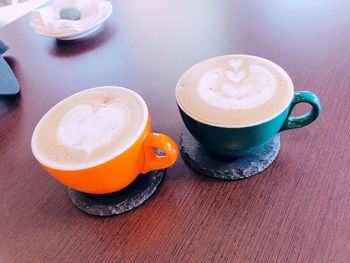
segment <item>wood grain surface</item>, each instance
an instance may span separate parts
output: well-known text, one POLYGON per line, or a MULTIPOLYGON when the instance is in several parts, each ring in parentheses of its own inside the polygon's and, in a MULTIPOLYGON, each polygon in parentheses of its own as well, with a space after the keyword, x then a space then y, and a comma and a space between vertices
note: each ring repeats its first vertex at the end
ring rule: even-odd
MULTIPOLYGON (((350 262, 350 36, 350 2, 346 0, 303 1, 299 0, 243 1, 223 0, 113 1, 114 12, 102 30, 93 37, 81 41, 64 42, 38 36, 29 25, 30 15, 26 16, 0 30, 0 38, 10 47, 6 59, 15 71, 22 89, 18 97, 0 97, 0 262, 318 262, 350 262), (174 93, 177 80, 188 67, 211 56, 240 53, 262 56, 280 64, 292 77, 296 90, 312 90, 321 98, 323 111, 319 119, 308 127, 281 133, 281 149, 277 158, 269 168, 257 176, 242 181, 223 181, 206 178, 195 173, 180 159, 167 172, 165 180, 152 198, 139 208, 119 216, 107 218, 88 216, 72 205, 64 187, 47 174, 37 163, 31 153, 30 145, 31 135, 37 122, 55 103, 80 90, 101 85, 118 85, 132 89, 142 95, 149 107, 154 131, 165 133, 178 140, 184 126, 177 110, 174 93)), ((308 108, 300 107, 296 112, 300 114, 308 108)))

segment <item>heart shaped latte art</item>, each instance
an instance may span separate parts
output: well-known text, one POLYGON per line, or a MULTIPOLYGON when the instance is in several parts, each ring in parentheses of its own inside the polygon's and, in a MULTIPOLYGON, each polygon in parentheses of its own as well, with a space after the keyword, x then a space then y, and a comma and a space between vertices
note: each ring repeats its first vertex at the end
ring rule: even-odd
POLYGON ((241 66, 242 65, 242 61, 241 60, 233 59, 235 60, 230 60, 229 64, 233 67, 235 71, 239 71, 238 70, 241 66))
POLYGON ((237 97, 237 98, 246 96, 248 94, 252 91, 253 87, 254 86, 250 83, 246 83, 248 84, 240 85, 239 87, 235 87, 231 85, 225 84, 223 84, 222 89, 225 94, 227 94, 232 97, 237 97))
POLYGON ((214 69, 205 73, 200 79, 198 85, 197 90, 201 98, 207 103, 218 108, 238 110, 253 108, 257 107, 267 102, 274 94, 277 87, 275 78, 271 72, 263 66, 257 65, 252 65, 247 68, 247 71, 241 70, 242 61, 238 60, 232 60, 228 63, 234 70, 214 69))
POLYGON ((126 123, 128 114, 126 106, 120 103, 112 102, 111 103, 94 106, 87 104, 83 104, 76 106, 68 111, 61 120, 58 127, 57 134, 60 141, 69 147, 79 150, 84 150, 87 154, 91 154, 93 150, 106 144, 112 140, 122 129, 126 123))
POLYGON ((236 83, 238 83, 242 81, 246 76, 246 73, 243 71, 238 72, 238 73, 231 71, 227 71, 226 73, 226 77, 232 81, 236 83))

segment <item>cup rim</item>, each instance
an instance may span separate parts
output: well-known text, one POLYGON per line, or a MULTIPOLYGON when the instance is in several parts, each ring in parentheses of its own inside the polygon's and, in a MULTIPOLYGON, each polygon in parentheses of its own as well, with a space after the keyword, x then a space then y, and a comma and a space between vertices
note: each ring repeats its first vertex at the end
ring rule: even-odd
POLYGON ((105 163, 115 158, 126 151, 128 149, 135 144, 142 134, 147 124, 149 118, 148 109, 146 104, 143 98, 137 93, 132 90, 123 87, 117 86, 98 86, 100 87, 89 88, 73 94, 60 101, 48 110, 41 118, 36 125, 32 135, 31 144, 32 153, 38 162, 47 167, 53 169, 64 171, 72 171, 83 170, 95 167, 105 163), (131 94, 139 101, 144 113, 140 126, 133 137, 129 141, 124 147, 118 149, 113 153, 98 160, 87 164, 80 164, 70 165, 58 164, 45 158, 36 145, 36 138, 40 124, 50 115, 50 113, 60 106, 69 99, 82 93, 89 91, 101 89, 107 89, 115 89, 122 90, 131 94))
POLYGON ((288 73, 280 66, 276 63, 268 59, 261 57, 252 55, 240 54, 226 54, 228 55, 215 56, 201 61, 193 65, 184 72, 179 79, 176 85, 175 94, 177 104, 180 109, 187 115, 193 119, 201 123, 211 126, 223 128, 246 128, 256 126, 267 122, 277 117, 289 107, 293 99, 294 95, 294 86, 292 81, 288 73), (285 75, 287 80, 289 80, 292 88, 289 100, 283 108, 279 111, 273 115, 269 117, 252 123, 246 124, 224 124, 211 122, 200 117, 186 110, 183 105, 179 102, 178 94, 177 93, 180 81, 181 81, 183 76, 188 72, 198 65, 211 59, 223 57, 227 57, 228 56, 241 56, 245 57, 258 59, 266 61, 273 64, 277 69, 281 71, 281 73, 285 75))

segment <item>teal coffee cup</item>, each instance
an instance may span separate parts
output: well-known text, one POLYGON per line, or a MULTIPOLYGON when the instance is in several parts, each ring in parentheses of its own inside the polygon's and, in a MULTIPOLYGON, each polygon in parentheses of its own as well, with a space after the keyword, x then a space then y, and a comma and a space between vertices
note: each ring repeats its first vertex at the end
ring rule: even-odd
POLYGON ((208 150, 216 154, 231 157, 240 157, 251 153, 265 144, 277 134, 282 131, 303 127, 313 122, 319 115, 321 111, 321 105, 317 96, 309 91, 302 91, 294 92, 294 86, 288 74, 278 65, 264 58, 246 55, 227 55, 209 59, 199 63, 188 70, 181 76, 176 88, 176 99, 179 110, 186 127, 197 141, 208 150), (297 103, 306 103, 311 105, 311 110, 304 115, 297 117, 289 116, 297 103))

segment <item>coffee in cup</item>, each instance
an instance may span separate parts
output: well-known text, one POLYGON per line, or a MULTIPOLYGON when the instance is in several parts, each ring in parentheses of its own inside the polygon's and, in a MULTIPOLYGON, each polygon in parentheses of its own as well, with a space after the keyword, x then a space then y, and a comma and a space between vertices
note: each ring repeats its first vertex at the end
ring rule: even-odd
POLYGON ((178 151, 175 142, 167 136, 161 134, 151 133, 150 121, 147 107, 143 99, 133 91, 119 87, 111 87, 107 86, 90 89, 75 94, 60 102, 55 106, 40 120, 35 129, 32 138, 32 150, 35 157, 44 168, 59 181, 68 186, 80 191, 99 194, 115 192, 125 187, 135 180, 139 173, 146 173, 151 170, 169 167, 176 161, 178 151), (167 156, 156 156, 153 148, 160 148, 167 156))
POLYGON ((258 57, 245 55, 229 55, 211 58, 192 67, 183 74, 176 87, 176 98, 180 113, 187 128, 198 141, 207 149, 217 154, 235 157, 250 153, 264 144, 280 131, 288 129, 301 127, 307 125, 316 119, 320 112, 321 108, 319 100, 313 93, 304 91, 294 93, 293 83, 287 73, 278 65, 266 59, 258 57), (312 110, 306 115, 295 118, 289 116, 295 104, 302 102, 311 104, 312 110))

